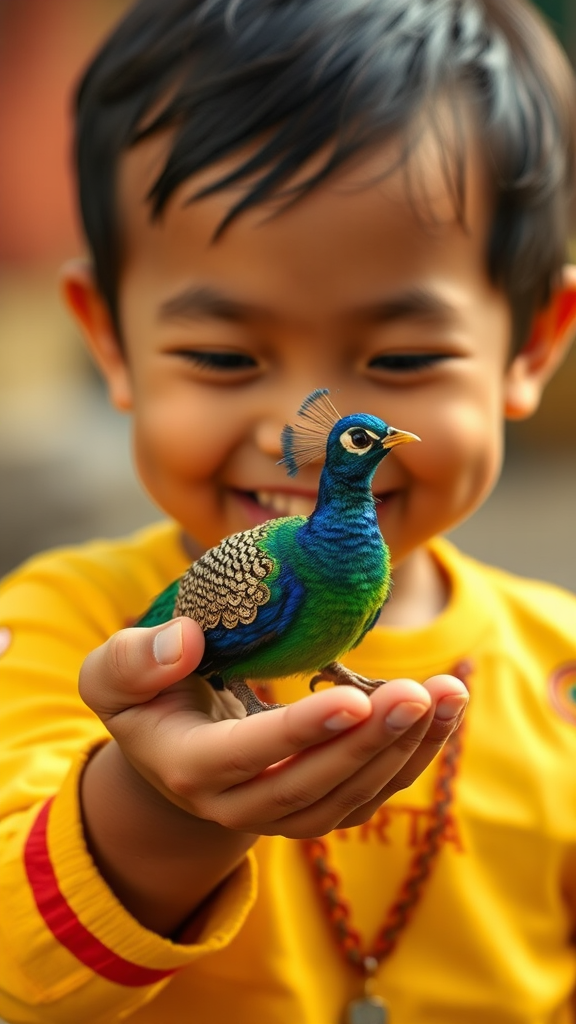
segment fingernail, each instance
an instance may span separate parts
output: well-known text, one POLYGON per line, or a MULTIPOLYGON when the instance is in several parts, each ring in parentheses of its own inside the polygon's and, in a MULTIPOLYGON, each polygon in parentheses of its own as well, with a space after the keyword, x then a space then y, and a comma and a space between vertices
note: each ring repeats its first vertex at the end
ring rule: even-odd
POLYGON ((180 620, 172 623, 155 635, 153 643, 153 651, 157 662, 162 665, 168 665, 176 663, 180 658, 182 654, 182 629, 180 620))
POLYGON ((467 704, 468 700, 467 696, 463 694, 459 695, 454 694, 441 699, 436 707, 435 714, 435 718, 445 721, 458 717, 467 704))
POLYGON ((387 725, 394 729, 402 730, 408 728, 420 719, 428 710, 427 706, 419 702, 404 702, 394 707, 385 720, 387 725))
POLYGON ((361 720, 345 710, 342 710, 329 718, 324 722, 324 726, 328 729, 334 731, 342 731, 358 723, 361 720))

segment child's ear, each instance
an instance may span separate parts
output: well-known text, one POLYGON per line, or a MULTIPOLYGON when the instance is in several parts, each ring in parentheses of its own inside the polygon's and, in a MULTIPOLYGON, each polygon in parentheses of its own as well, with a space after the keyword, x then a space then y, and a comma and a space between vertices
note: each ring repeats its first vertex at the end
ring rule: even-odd
POLYGON ((66 305, 82 332, 89 350, 106 380, 111 401, 116 408, 122 411, 129 411, 132 407, 132 388, 128 364, 110 314, 107 304, 97 287, 91 266, 87 261, 74 260, 66 263, 60 273, 61 292, 66 305))
POLYGON ((576 266, 569 265, 564 268, 561 281, 547 306, 535 318, 530 338, 514 358, 507 371, 505 385, 505 414, 508 419, 526 419, 537 410, 545 387, 567 353, 576 330, 576 266))

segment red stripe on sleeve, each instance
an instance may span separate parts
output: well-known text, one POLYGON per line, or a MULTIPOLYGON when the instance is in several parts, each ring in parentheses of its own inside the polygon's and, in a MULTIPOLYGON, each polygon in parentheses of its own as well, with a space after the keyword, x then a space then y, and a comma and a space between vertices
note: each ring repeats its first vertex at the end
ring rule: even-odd
POLYGON ((177 969, 158 970, 140 966, 122 958, 106 946, 81 923, 61 892, 50 858, 47 840, 47 825, 52 798, 44 804, 33 825, 25 846, 24 857, 26 872, 38 909, 46 924, 57 940, 88 968, 110 981, 124 986, 135 987, 152 985, 174 973, 177 969))

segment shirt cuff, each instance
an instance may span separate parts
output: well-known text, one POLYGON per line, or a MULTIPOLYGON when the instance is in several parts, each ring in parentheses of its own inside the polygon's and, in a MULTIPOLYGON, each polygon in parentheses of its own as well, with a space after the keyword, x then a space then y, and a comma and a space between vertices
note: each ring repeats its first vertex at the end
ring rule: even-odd
POLYGON ((105 986, 144 989, 166 982, 173 973, 204 955, 224 948, 239 931, 256 898, 256 863, 252 851, 213 897, 201 934, 193 944, 182 945, 151 932, 138 923, 120 903, 99 874, 87 848, 83 832, 79 799, 79 782, 86 761, 93 752, 93 747, 74 763, 58 794, 34 812, 24 846, 23 866, 30 892, 29 913, 19 916, 19 935, 17 943, 26 953, 26 972, 42 991, 42 1001, 53 999, 97 979, 105 986))

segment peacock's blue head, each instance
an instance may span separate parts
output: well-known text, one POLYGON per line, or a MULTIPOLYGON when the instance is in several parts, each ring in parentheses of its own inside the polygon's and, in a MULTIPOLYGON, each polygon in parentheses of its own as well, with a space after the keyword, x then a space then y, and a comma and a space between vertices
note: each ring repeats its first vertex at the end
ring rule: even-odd
POLYGON ((353 414, 340 419, 332 429, 328 437, 326 448, 326 467, 333 479, 341 479, 350 483, 357 482, 371 481, 377 467, 384 457, 397 445, 419 440, 417 435, 392 427, 377 417, 366 414, 353 414))
POLYGON ((332 479, 340 479, 349 483, 360 482, 370 482, 379 463, 393 447, 408 442, 421 440, 417 435, 392 427, 378 417, 360 413, 341 418, 332 404, 325 389, 318 389, 306 398, 299 411, 299 415, 305 420, 305 425, 285 426, 282 436, 283 457, 281 462, 286 465, 289 476, 294 476, 302 466, 325 454, 325 468, 332 479))

